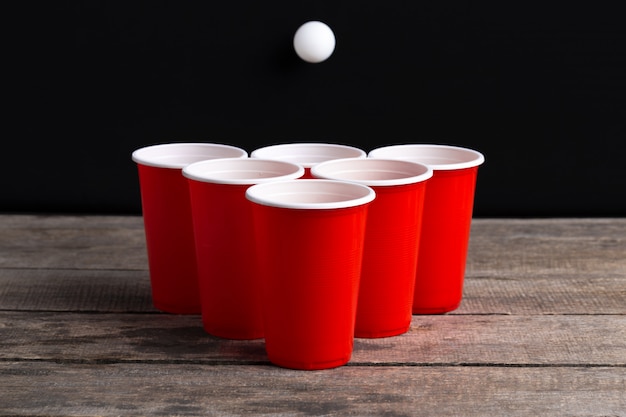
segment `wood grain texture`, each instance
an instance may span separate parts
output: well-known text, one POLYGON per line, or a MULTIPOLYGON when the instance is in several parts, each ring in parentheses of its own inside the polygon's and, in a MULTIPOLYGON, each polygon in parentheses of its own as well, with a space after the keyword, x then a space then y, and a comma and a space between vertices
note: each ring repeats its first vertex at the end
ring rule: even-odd
POLYGON ((626 416, 626 219, 475 219, 472 226, 462 307, 447 315, 415 316, 408 334, 384 339, 356 339, 352 359, 345 367, 316 372, 294 371, 275 367, 267 361, 263 340, 235 341, 216 338, 205 333, 199 315, 183 316, 159 313, 152 307, 142 219, 137 216, 64 216, 0 215, 0 416, 135 416, 144 415, 227 416, 237 415, 308 416, 344 415, 367 416, 421 416, 444 415, 483 416, 626 416))
MULTIPOLYGON (((468 275, 465 280, 464 296, 460 308, 449 314, 623 314, 626 310, 626 284, 622 273, 593 274, 589 273, 575 274, 556 274, 494 273, 487 276, 468 275)), ((14 269, 0 269, 0 310, 81 311, 116 312, 156 312, 152 305, 148 270, 14 269)))
POLYGON ((346 366, 326 371, 306 372, 292 371, 266 366, 217 366, 190 364, 104 364, 100 365, 23 362, 0 363, 3 398, 0 415, 97 416, 224 416, 247 415, 282 416, 460 416, 476 417, 527 416, 623 416, 626 409, 624 369, 576 367, 511 368, 507 367, 407 367, 346 366))
POLYGON ((624 314, 626 310, 626 219, 475 219, 472 224, 463 301, 461 307, 454 313, 481 314, 514 314, 518 313, 541 314, 624 314))
POLYGON ((503 219, 475 219, 472 224, 467 270, 468 276, 504 276, 521 273, 526 274, 530 279, 537 274, 626 274, 626 219, 531 219, 527 220, 503 219))
POLYGON ((152 304, 149 274, 147 270, 102 270, 80 269, 0 269, 0 310, 48 311, 85 312, 157 312, 152 304))
MULTIPOLYGON (((626 219, 540 219, 528 220, 478 219, 473 221, 468 258, 464 294, 462 306, 452 314, 513 314, 518 313, 563 314, 623 314, 626 309, 626 219)), ((82 311, 118 311, 124 306, 130 311, 151 311, 146 251, 142 219, 136 216, 43 216, 16 215, 0 217, 0 309, 28 309, 82 311)))
POLYGON ((1 215, 0 220, 0 268, 73 269, 93 270, 98 269, 113 270, 117 269, 134 270, 147 270, 147 258, 142 216, 57 216, 35 215, 1 215))
MULTIPOLYGON (((531 274, 563 272, 622 273, 626 271, 626 219, 473 219, 467 269, 468 276, 513 272, 526 272, 531 274)), ((143 221, 140 216, 63 216, 1 215, 0 220, 0 267, 11 268, 26 268, 147 269, 143 221)))
MULTIPOLYGON (((414 316, 410 331, 401 336, 378 339, 356 339, 351 364, 449 365, 453 364, 496 365, 626 366, 626 316, 562 316, 554 315, 506 316, 441 315, 437 316, 414 316)), ((265 354, 263 340, 239 341, 217 338, 205 333, 199 316, 179 316, 163 314, 82 314, 4 312, 0 316, 0 360, 25 359, 66 362, 100 362, 229 363, 269 363, 265 354)))

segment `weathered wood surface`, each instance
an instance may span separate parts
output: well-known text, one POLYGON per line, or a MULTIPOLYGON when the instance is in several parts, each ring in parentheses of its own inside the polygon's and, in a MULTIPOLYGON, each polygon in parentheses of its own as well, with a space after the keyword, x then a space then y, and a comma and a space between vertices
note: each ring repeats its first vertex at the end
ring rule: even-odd
POLYGON ((463 305, 451 314, 436 316, 414 316, 411 330, 403 336, 378 340, 356 339, 353 357, 348 366, 326 371, 291 371, 270 365, 262 341, 230 341, 209 336, 202 330, 200 316, 178 316, 159 313, 151 305, 142 218, 134 216, 66 216, 0 215, 0 416, 141 415, 253 415, 294 416, 306 415, 409 416, 455 415, 476 416, 626 416, 626 219, 477 219, 473 221, 463 305))
POLYGON ((0 268, 61 269, 100 270, 147 270, 147 260, 142 218, 137 216, 53 216, 21 215, 2 215, 0 219, 0 268))
POLYGON ((308 372, 285 370, 269 366, 249 365, 210 366, 190 364, 68 364, 25 362, 0 363, 3 399, 10 399, 2 408, 5 415, 76 416, 186 416, 223 416, 246 415, 281 416, 476 416, 583 416, 604 417, 623 416, 626 405, 624 397, 624 369, 575 367, 536 367, 528 368, 451 366, 423 367, 391 366, 380 367, 348 366, 324 371, 308 372))
MULTIPOLYGON (((462 306, 452 314, 512 314, 516 313, 577 314, 624 314, 626 294, 624 279, 626 272, 626 219, 544 219, 534 220, 478 219, 473 222, 468 258, 466 286, 462 306)), ((0 215, 0 309, 22 309, 84 311, 118 311, 122 305, 132 311, 153 311, 149 298, 149 283, 142 218, 135 216, 52 216, 0 215)))
MULTIPOLYGON (((461 307, 450 314, 623 314, 626 295, 624 287, 624 276, 626 272, 613 271, 602 273, 576 272, 560 273, 509 273, 497 274, 493 272, 482 275, 468 273, 461 307)), ((0 310, 83 311, 118 312, 156 312, 151 303, 148 271, 49 269, 0 269, 0 310)))
MULTIPOLYGON (((400 336, 381 339, 356 339, 351 364, 378 364, 433 365, 437 364, 514 365, 553 365, 626 366, 626 315, 592 316, 557 316, 553 315, 515 316, 490 315, 484 316, 439 315, 435 316, 414 316, 410 331, 400 336)), ((50 361, 111 362, 136 361, 150 361, 186 363, 231 363, 237 361, 269 364, 264 349, 262 340, 246 341, 233 341, 210 336, 203 331, 200 316, 116 314, 80 314, 4 312, 0 314, 1 360, 27 359, 50 361)))

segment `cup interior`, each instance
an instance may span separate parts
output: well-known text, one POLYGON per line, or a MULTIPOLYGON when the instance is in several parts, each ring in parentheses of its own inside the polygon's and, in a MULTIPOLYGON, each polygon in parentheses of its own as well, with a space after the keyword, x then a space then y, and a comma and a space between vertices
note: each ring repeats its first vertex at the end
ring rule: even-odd
POLYGON ((368 203, 376 197, 373 189, 365 185, 341 181, 318 179, 302 179, 300 180, 292 180, 268 182, 251 186, 246 192, 246 198, 255 203, 268 206, 296 209, 329 209, 351 207, 368 203))
POLYGON ((341 159, 326 161, 312 167, 311 172, 314 177, 328 179, 358 182, 370 186, 386 186, 410 184, 424 181, 433 176, 433 170, 425 164, 395 159, 382 159, 376 158, 358 159, 352 158, 350 159, 341 159))
POLYGON ((228 145, 212 143, 169 143, 149 146, 135 150, 132 154, 132 160, 139 164, 157 167, 182 169, 189 164, 208 159, 227 158, 247 158, 249 154, 243 149, 228 145))
POLYGON ((284 144, 273 145, 256 149, 250 154, 251 158, 277 159, 302 164, 305 168, 309 168, 318 163, 332 159, 349 158, 364 158, 368 155, 361 149, 354 147, 345 145, 326 143, 290 143, 284 144))
POLYGON ((202 161, 193 163, 183 168, 183 176, 197 181, 226 184, 255 184, 269 181, 293 179, 301 177, 304 173, 304 169, 301 165, 285 161, 246 158, 239 159, 230 158, 226 159, 215 159, 202 161))
POLYGON ((480 165, 484 162, 484 156, 479 152, 468 148, 446 145, 414 144, 406 144, 402 145, 392 145, 379 148, 372 150, 367 156, 371 158, 383 158, 400 159, 410 161, 423 163, 435 170, 447 170, 468 168, 480 165))

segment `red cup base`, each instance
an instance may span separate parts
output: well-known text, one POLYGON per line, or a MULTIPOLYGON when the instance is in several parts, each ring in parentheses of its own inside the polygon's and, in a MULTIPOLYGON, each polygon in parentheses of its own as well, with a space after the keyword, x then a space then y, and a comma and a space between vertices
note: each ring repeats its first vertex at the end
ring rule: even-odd
POLYGON ((403 327, 398 329, 388 330, 382 330, 374 332, 360 331, 355 331, 355 337, 360 338, 381 338, 397 336, 406 333, 410 327, 410 322, 409 325, 403 327))
POLYGON ((280 367, 297 370, 319 370, 335 368, 342 366, 349 362, 350 358, 348 355, 348 357, 340 358, 332 361, 324 362, 301 362, 283 361, 279 359, 270 357, 270 362, 275 365, 280 367))
POLYGON ((456 310, 460 306, 460 302, 454 305, 443 307, 423 308, 419 308, 413 307, 413 315, 427 315, 442 314, 456 310))

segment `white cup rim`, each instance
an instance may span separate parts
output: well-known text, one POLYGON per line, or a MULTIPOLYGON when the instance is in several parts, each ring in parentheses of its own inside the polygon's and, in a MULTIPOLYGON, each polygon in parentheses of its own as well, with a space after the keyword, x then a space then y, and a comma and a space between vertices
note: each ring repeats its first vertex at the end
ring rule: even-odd
POLYGON ((331 160, 320 163, 311 168, 311 173, 313 177, 319 178, 354 182, 370 186, 393 186, 413 184, 425 181, 433 176, 433 170, 428 165, 416 162, 397 159, 371 158, 362 159, 358 158, 347 158, 341 159, 331 160))
POLYGON ((380 147, 372 150, 368 154, 368 158, 382 158, 399 159, 423 163, 429 166, 434 170, 456 170, 475 167, 481 165, 486 160, 482 153, 472 149, 453 145, 431 144, 397 144, 380 147))
POLYGON ((302 177, 305 171, 301 165, 290 162, 274 160, 245 158, 222 158, 201 161, 190 164, 184 167, 182 172, 185 177, 195 181, 218 184, 247 185, 257 184, 272 181, 294 179, 302 177))
POLYGON ((246 190, 246 198, 254 203, 267 206, 290 209, 307 209, 322 210, 347 208, 363 205, 373 201, 376 195, 374 190, 370 187, 362 184, 342 181, 319 179, 296 179, 294 180, 274 181, 253 185, 246 190))
POLYGON ((132 160, 137 163, 143 165, 161 168, 181 169, 192 163, 204 160, 222 158, 248 158, 248 153, 244 149, 229 145, 216 143, 188 142, 175 143, 167 143, 151 145, 140 148, 132 152, 132 160))
POLYGON ((317 142, 296 142, 292 143, 285 143, 270 145, 258 148, 252 151, 250 155, 251 158, 276 159, 289 161, 298 163, 302 165, 306 168, 310 168, 316 164, 331 159, 346 158, 350 157, 361 158, 366 158, 367 154, 364 150, 353 146, 335 143, 317 142))

